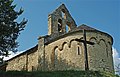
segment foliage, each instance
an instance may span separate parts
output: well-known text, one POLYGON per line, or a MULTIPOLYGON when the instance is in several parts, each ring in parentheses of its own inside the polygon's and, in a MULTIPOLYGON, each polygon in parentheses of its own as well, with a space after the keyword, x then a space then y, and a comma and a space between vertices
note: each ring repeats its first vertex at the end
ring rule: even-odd
POLYGON ((76 71, 70 70, 68 71, 45 71, 47 72, 39 71, 28 72, 24 71, 14 71, 0 72, 0 75, 3 77, 120 77, 118 75, 114 75, 110 73, 105 72, 93 71, 76 71))
POLYGON ((7 52, 11 51, 15 52, 16 50, 17 52, 18 42, 16 41, 20 33, 20 31, 24 30, 25 26, 27 22, 25 19, 24 17, 22 21, 18 23, 16 19, 19 18, 17 17, 23 13, 23 9, 22 8, 18 11, 16 11, 14 10, 16 6, 16 5, 11 4, 13 3, 13 0, 0 0, 0 56, 7 56, 10 54, 7 52))
POLYGON ((120 63, 117 65, 115 65, 115 71, 119 76, 120 74, 120 63))

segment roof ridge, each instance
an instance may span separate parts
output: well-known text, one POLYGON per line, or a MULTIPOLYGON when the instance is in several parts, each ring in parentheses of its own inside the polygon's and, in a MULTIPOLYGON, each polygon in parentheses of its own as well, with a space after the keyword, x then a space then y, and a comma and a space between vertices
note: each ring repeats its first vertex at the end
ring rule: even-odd
POLYGON ((91 27, 84 24, 83 24, 79 26, 78 25, 77 30, 84 30, 82 29, 89 30, 98 30, 96 29, 91 27))

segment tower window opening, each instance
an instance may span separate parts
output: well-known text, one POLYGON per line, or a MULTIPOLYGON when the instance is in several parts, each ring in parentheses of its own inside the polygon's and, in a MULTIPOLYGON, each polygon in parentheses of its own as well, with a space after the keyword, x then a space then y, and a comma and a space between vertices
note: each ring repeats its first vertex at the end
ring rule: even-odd
POLYGON ((66 17, 65 10, 63 8, 61 12, 62 14, 62 18, 66 19, 66 17))
POLYGON ((66 24, 66 32, 69 32, 71 30, 70 27, 71 25, 68 21, 66 24))
POLYGON ((62 32, 62 20, 60 18, 58 21, 58 31, 61 32, 62 32))
POLYGON ((66 32, 70 31, 69 30, 69 28, 67 24, 66 26, 66 32))

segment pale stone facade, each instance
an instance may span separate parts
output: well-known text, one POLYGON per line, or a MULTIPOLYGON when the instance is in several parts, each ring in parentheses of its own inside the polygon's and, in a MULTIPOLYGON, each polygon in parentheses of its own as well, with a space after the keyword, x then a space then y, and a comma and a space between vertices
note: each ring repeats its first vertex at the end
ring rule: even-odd
POLYGON ((113 65, 112 50, 113 38, 108 34, 97 30, 88 26, 84 25, 82 25, 78 27, 77 26, 74 20, 67 9, 63 3, 61 6, 56 9, 53 13, 49 14, 48 19, 48 35, 39 37, 38 45, 23 53, 7 61, 8 65, 7 64, 6 70, 19 70, 17 71, 25 70, 29 71, 40 70, 46 71, 61 70, 85 70, 85 58, 84 45, 82 41, 77 41, 79 40, 83 40, 83 30, 87 31, 86 32, 86 40, 95 44, 93 45, 87 44, 87 49, 89 70, 98 70, 103 71, 114 72, 113 65))
POLYGON ((38 66, 38 58, 37 54, 38 56, 37 47, 38 46, 34 47, 23 53, 19 55, 14 57, 7 61, 8 64, 7 65, 6 69, 7 71, 11 70, 24 71, 29 70, 27 71, 32 71, 37 70, 38 66))

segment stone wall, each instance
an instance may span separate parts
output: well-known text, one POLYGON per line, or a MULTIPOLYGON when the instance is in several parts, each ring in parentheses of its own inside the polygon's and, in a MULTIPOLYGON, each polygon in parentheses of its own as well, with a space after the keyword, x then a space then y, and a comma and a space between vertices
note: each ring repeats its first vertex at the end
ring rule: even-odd
POLYGON ((99 70, 113 72, 114 68, 113 70, 113 65, 112 50, 112 38, 109 36, 105 34, 98 32, 91 32, 87 33, 87 34, 89 41, 96 43, 93 45, 88 45, 88 54, 89 64, 90 70, 99 70))
MULTIPOLYGON (((84 56, 84 48, 83 43, 76 41, 76 39, 82 39, 83 35, 82 37, 82 32, 80 31, 77 32, 69 33, 65 36, 60 39, 57 40, 45 46, 45 59, 46 63, 49 63, 46 69, 49 70, 70 70, 68 69, 77 70, 83 70, 85 69, 84 56)), ((96 43, 92 46, 93 45, 87 45, 88 47, 88 61, 90 70, 104 70, 108 71, 113 72, 113 68, 112 51, 112 38, 108 35, 104 33, 97 31, 99 32, 93 31, 88 31, 87 34, 87 40, 96 43)))
POLYGON ((38 51, 37 53, 36 49, 32 49, 34 50, 30 50, 23 53, 17 56, 12 58, 13 59, 8 60, 7 64, 8 62, 8 64, 6 68, 6 71, 13 70, 22 71, 23 70, 32 71, 37 70, 38 62, 38 51))
MULTIPOLYGON (((33 49, 21 54, 16 57, 9 60, 8 63, 6 70, 19 70, 17 71, 26 70, 30 71, 41 70, 46 70, 44 71, 53 70, 85 70, 84 55, 84 46, 82 42, 78 42, 77 40, 79 40, 83 39, 83 36, 82 31, 78 31, 74 32, 68 33, 57 39, 48 44, 44 44, 44 37, 43 39, 41 38, 39 42, 38 51, 37 49, 33 49)), ((113 72, 113 68, 112 51, 112 38, 108 35, 104 33, 100 32, 92 31, 87 31, 87 41, 95 42, 94 43, 94 45, 87 45, 88 53, 88 57, 89 69, 92 70, 99 70, 103 71, 103 70, 111 72, 113 72)))
POLYGON ((36 51, 34 52, 29 54, 28 57, 28 71, 36 71, 38 68, 38 53, 39 55, 38 51, 36 51))
POLYGON ((84 59, 83 48, 82 43, 80 43, 74 40, 76 39, 80 39, 82 36, 82 34, 80 33, 76 33, 72 34, 68 35, 70 36, 66 36, 61 39, 58 40, 51 43, 46 46, 45 47, 45 55, 46 61, 49 61, 47 62, 51 64, 48 64, 48 68, 49 66, 48 70, 54 69, 55 70, 68 70, 72 69, 79 70, 84 70, 84 59), (79 53, 81 54, 78 54, 78 46, 79 48, 79 53))
POLYGON ((27 68, 26 63, 26 54, 25 54, 23 55, 22 55, 13 59, 12 58, 9 62, 8 60, 8 64, 6 68, 6 71, 11 70, 18 70, 16 71, 26 70, 26 66, 27 68))

